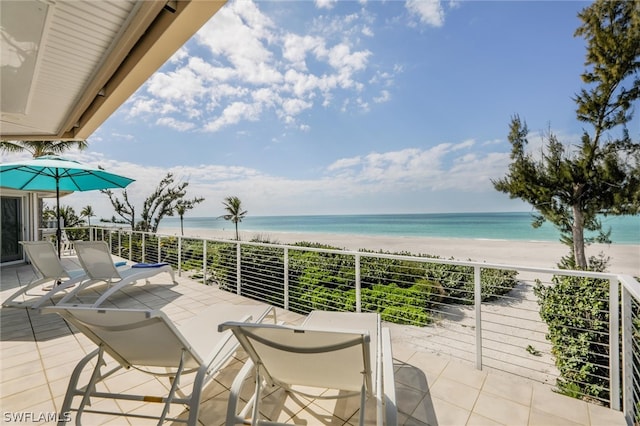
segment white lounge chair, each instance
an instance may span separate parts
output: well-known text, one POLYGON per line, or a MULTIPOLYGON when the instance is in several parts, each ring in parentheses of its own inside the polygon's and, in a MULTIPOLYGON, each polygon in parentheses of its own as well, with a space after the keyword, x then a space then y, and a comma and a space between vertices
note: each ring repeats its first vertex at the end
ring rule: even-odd
POLYGON ((227 322, 219 325, 219 330, 231 330, 250 357, 232 385, 227 411, 226 426, 239 424, 264 425, 282 424, 271 421, 277 419, 260 419, 261 390, 274 386, 278 386, 289 392, 296 392, 306 396, 317 397, 326 389, 336 389, 341 391, 335 398, 360 395, 360 426, 365 422, 365 403, 368 397, 376 400, 376 425, 396 425, 397 417, 392 356, 389 330, 381 327, 380 316, 374 313, 354 313, 313 311, 301 327, 291 327, 276 325, 227 322), (243 382, 254 369, 256 376, 255 394, 242 410, 238 413, 238 399, 243 382), (317 388, 317 394, 309 395, 308 387, 317 388), (251 410, 250 420, 246 418, 251 410), (306 391, 301 391, 299 387, 304 387, 306 391))
POLYGON ((148 284, 148 278, 164 272, 170 275, 173 284, 177 284, 174 271, 168 263, 150 264, 135 264, 128 268, 119 270, 114 266, 108 244, 103 241, 75 241, 74 246, 78 259, 86 274, 88 279, 59 301, 58 304, 70 304, 70 300, 77 297, 83 290, 97 282, 104 282, 108 283, 108 289, 94 302, 89 306, 98 307, 113 294, 126 286, 134 284, 138 280, 145 279, 148 284))
MULTIPOLYGON (((162 311, 129 309, 99 309, 83 307, 55 306, 42 308, 43 313, 56 312, 96 344, 98 348, 78 362, 71 376, 60 413, 58 425, 64 425, 65 413, 76 412, 74 418, 77 424, 82 424, 82 413, 93 413, 159 420, 158 424, 168 421, 186 422, 183 418, 168 418, 171 404, 186 404, 189 410, 187 424, 196 426, 202 389, 234 354, 239 344, 230 332, 218 333, 210 328, 227 319, 260 322, 271 315, 275 324, 275 309, 267 305, 232 305, 222 304, 212 306, 190 320, 182 326, 176 326, 162 311), (107 392, 101 382, 122 369, 132 368, 157 377, 169 377, 170 385, 168 394, 152 396, 107 392), (93 399, 106 399, 154 402, 163 404, 162 412, 157 416, 108 411, 99 411, 87 407, 93 399), (196 373, 191 391, 180 388, 181 375, 196 373), (119 364, 108 371, 101 371, 107 365, 104 357, 105 352, 119 364), (87 385, 78 385, 81 376, 88 380, 87 385), (91 375, 83 374, 85 367, 92 369, 91 375), (74 405, 74 397, 81 397, 78 404, 74 405)), ((184 410, 180 409, 178 415, 184 410)))
POLYGON ((28 284, 22 287, 3 302, 2 305, 9 307, 28 307, 37 308, 43 303, 60 291, 65 291, 87 278, 86 274, 84 270, 66 270, 57 255, 56 249, 50 241, 21 241, 20 243, 30 262, 36 276, 28 284), (29 293, 29 291, 37 287, 46 291, 44 284, 51 284, 51 288, 46 294, 40 293, 29 293), (22 297, 26 300, 21 301, 14 300, 22 297))

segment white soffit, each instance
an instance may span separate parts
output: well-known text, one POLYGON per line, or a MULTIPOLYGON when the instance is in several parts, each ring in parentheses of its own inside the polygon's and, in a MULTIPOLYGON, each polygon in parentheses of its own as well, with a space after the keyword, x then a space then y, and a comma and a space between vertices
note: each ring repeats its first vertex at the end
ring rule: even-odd
POLYGON ((133 0, 0 0, 1 59, 0 80, 1 105, 0 136, 3 140, 32 140, 85 139, 94 131, 224 4, 226 0, 139 1, 133 0))
POLYGON ((57 135, 66 118, 115 44, 127 21, 138 6, 134 0, 109 2, 75 1, 42 2, 35 0, 4 1, 0 3, 2 18, 2 51, 6 40, 13 40, 17 43, 34 43, 36 48, 30 53, 36 57, 26 58, 18 68, 2 61, 2 133, 15 133, 30 132, 46 135, 57 135), (11 99, 15 90, 23 98, 26 93, 29 101, 23 111, 15 107, 5 110, 5 105, 14 103, 11 99), (24 15, 27 10, 45 11, 46 19, 42 19, 40 14, 24 15), (39 30, 42 35, 41 40, 34 41, 24 37, 33 37, 39 30), (22 75, 22 65, 27 69, 25 75, 17 79, 11 79, 15 75, 22 75), (29 64, 35 68, 29 73, 29 64))
POLYGON ((33 78, 47 15, 48 5, 34 1, 9 1, 2 3, 2 14, 0 14, 0 74, 2 91, 1 104, 2 111, 18 114, 26 113, 33 78))

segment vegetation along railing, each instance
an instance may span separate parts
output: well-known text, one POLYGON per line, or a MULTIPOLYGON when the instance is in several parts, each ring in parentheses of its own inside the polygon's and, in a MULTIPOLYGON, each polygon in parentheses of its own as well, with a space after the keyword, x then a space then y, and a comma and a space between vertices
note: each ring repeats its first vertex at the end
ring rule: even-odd
POLYGON ((308 243, 285 245, 274 243, 202 239, 144 233, 112 228, 68 229, 71 238, 108 241, 113 254, 135 262, 169 262, 180 274, 203 283, 303 314, 315 309, 343 311, 378 312, 391 326, 394 337, 419 350, 445 354, 475 363, 477 369, 490 368, 555 386, 559 392, 624 411, 629 423, 640 423, 640 284, 636 278, 614 274, 539 268, 450 260, 424 255, 342 250, 308 243))

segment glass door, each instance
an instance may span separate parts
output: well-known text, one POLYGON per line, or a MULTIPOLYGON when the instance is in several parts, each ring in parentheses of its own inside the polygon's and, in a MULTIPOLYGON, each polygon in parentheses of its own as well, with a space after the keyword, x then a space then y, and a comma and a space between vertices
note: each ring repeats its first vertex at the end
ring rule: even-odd
POLYGON ((18 242, 22 239, 22 199, 19 197, 1 197, 0 214, 1 229, 0 238, 0 244, 1 248, 0 257, 0 263, 23 259, 21 247, 18 242))

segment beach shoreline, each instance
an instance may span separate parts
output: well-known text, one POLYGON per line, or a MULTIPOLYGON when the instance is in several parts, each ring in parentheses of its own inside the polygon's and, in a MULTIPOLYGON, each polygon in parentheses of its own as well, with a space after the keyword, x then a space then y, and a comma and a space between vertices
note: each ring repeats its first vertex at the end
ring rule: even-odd
MULTIPOLYGON (((285 245, 300 242, 307 242, 328 245, 341 249, 356 251, 362 249, 395 253, 399 252, 437 256, 445 259, 468 260, 498 264, 547 268, 556 268, 560 259, 568 253, 568 247, 558 242, 452 238, 412 236, 395 236, 302 232, 245 231, 239 230, 240 241, 248 241, 258 238, 272 243, 285 245)), ((602 253, 610 257, 609 272, 640 276, 640 245, 632 244, 592 244, 586 248, 587 256, 593 256, 602 253)), ((184 237, 230 240, 235 240, 235 231, 231 229, 221 230, 217 229, 189 228, 184 230, 184 237)), ((159 234, 180 236, 180 228, 162 228, 159 234)))

